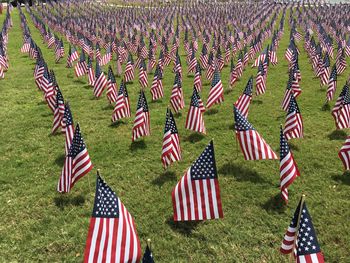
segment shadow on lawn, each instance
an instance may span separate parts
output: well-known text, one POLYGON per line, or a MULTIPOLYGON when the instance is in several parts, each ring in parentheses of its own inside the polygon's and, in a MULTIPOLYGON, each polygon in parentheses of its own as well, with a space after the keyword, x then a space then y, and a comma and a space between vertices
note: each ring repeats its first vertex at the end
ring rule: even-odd
POLYGON ((334 131, 328 135, 328 138, 331 140, 345 140, 347 137, 347 133, 345 131, 341 130, 336 130, 334 131))
POLYGON ((141 141, 135 141, 131 143, 130 148, 131 151, 136 151, 140 149, 146 149, 147 147, 147 146, 144 140, 139 140, 141 141))
POLYGON ((55 197, 54 198, 54 202, 57 207, 63 210, 66 207, 70 205, 77 206, 82 206, 85 202, 85 197, 79 194, 79 195, 76 196, 62 195, 55 197))
POLYGON ((333 175, 332 178, 334 181, 343 183, 344 184, 350 185, 350 172, 348 171, 347 171, 342 174, 333 175))
POLYGON ((213 115, 218 113, 219 112, 218 109, 210 109, 206 111, 205 111, 204 115, 213 115))
POLYGON ((119 121, 113 122, 108 126, 111 128, 116 128, 122 125, 126 125, 128 123, 126 122, 121 120, 117 120, 119 121))
POLYGON ((114 108, 112 104, 109 104, 105 106, 101 109, 104 110, 113 110, 114 108))
POLYGON ((273 212, 282 213, 285 211, 286 207, 284 201, 281 197, 280 193, 276 194, 278 195, 273 196, 266 202, 262 205, 262 208, 266 210, 268 212, 273 212))
POLYGON ((165 171, 152 181, 152 184, 160 187, 167 182, 176 182, 176 173, 172 171, 165 171))
POLYGON ((263 178, 255 171, 240 165, 240 166, 231 162, 229 162, 220 167, 218 171, 221 174, 225 176, 229 176, 230 175, 234 177, 237 181, 249 181, 255 183, 267 183, 267 181, 263 178))
POLYGON ((74 79, 73 82, 77 84, 85 84, 87 83, 83 80, 79 79, 74 79))
POLYGON ((231 93, 232 91, 233 93, 233 88, 229 88, 225 90, 224 94, 226 94, 226 95, 231 93))
POLYGON ((259 100, 252 100, 252 104, 256 104, 259 105, 263 104, 263 101, 259 100))
POLYGON ((63 167, 65 159, 65 155, 63 154, 62 154, 58 156, 54 161, 55 164, 60 167, 63 167))
MULTIPOLYGON (((292 142, 288 141, 288 145, 289 147, 292 151, 296 151, 299 152, 300 150, 298 146, 293 144, 292 142)), ((280 151, 280 147, 278 147, 275 152, 279 153, 280 151)))
POLYGON ((193 133, 188 136, 184 138, 184 141, 192 143, 195 143, 200 141, 204 138, 206 137, 203 134, 199 133, 193 133))
POLYGON ((176 222, 174 221, 172 215, 171 217, 167 219, 166 223, 170 226, 172 230, 184 235, 188 236, 192 234, 193 231, 197 228, 200 223, 201 225, 201 221, 192 221, 180 222, 176 222))

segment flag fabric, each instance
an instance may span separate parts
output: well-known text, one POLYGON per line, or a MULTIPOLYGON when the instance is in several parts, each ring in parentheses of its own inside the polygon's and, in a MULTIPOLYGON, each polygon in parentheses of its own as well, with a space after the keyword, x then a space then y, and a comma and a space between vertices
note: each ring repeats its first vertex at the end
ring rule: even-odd
POLYGON ((112 116, 112 122, 116 122, 118 120, 123 118, 127 118, 131 117, 130 109, 130 105, 129 98, 125 82, 123 81, 121 81, 120 87, 118 93, 116 102, 112 116))
POLYGON ((184 97, 182 87, 181 78, 179 72, 176 72, 174 82, 170 99, 170 103, 175 113, 177 113, 182 109, 183 109, 185 105, 184 102, 184 97))
POLYGON ((209 94, 206 107, 208 109, 213 105, 222 103, 224 100, 224 91, 220 76, 218 69, 216 69, 214 73, 209 94))
POLYGON ((108 72, 107 86, 107 90, 106 94, 108 99, 110 103, 115 103, 117 100, 117 85, 115 77, 113 73, 112 67, 110 66, 109 65, 108 72))
POLYGON ((94 96, 97 98, 99 98, 101 95, 103 91, 107 85, 107 79, 102 70, 98 62, 96 62, 95 76, 94 87, 94 96))
POLYGON ((154 260, 153 255, 151 249, 148 244, 147 244, 144 254, 143 253, 142 263, 154 263, 154 260))
POLYGON ((150 90, 152 97, 152 101, 154 101, 164 97, 164 93, 162 81, 162 75, 160 66, 158 64, 155 71, 154 76, 152 83, 151 90, 150 90))
POLYGON ((258 66, 258 71, 256 79, 256 95, 260 95, 265 93, 266 89, 266 81, 264 69, 262 61, 258 66))
POLYGON ((125 82, 131 82, 134 78, 134 64, 133 59, 131 53, 129 53, 128 58, 128 59, 127 63, 125 67, 124 78, 125 82))
POLYGON ((73 140, 74 135, 74 131, 73 118, 71 113, 69 104, 67 102, 65 105, 64 114, 62 118, 62 130, 65 134, 65 156, 67 156, 73 140))
POLYGON ((140 243, 133 218, 114 191, 106 183, 98 174, 96 184, 96 188, 94 205, 89 227, 84 254, 84 263, 103 262, 124 262, 135 263, 140 261, 141 257, 141 250, 140 243))
POLYGON ((334 65, 328 81, 328 87, 326 96, 326 100, 329 101, 333 100, 334 95, 336 90, 337 82, 337 70, 336 65, 334 65))
POLYGON ((238 108, 234 107, 235 131, 237 139, 238 139, 242 152, 244 156, 245 160, 257 160, 274 159, 278 159, 277 155, 274 152, 271 148, 241 113, 238 108))
POLYGON ((305 202, 300 201, 300 202, 295 212, 290 225, 284 237, 280 251, 284 254, 289 254, 293 252, 297 263, 324 263, 324 258, 319 245, 311 217, 309 213, 305 202))
POLYGON ((163 166, 165 169, 169 166, 174 162, 182 160, 181 159, 181 153, 180 142, 178 132, 176 125, 175 120, 172 113, 170 109, 169 108, 167 109, 166 118, 164 132, 161 158, 163 166))
POLYGON ((132 141, 134 141, 141 137, 150 135, 150 116, 147 102, 146 97, 143 91, 141 89, 138 101, 134 123, 132 131, 132 141))
POLYGON ((198 62, 196 65, 195 71, 194 82, 194 86, 197 90, 198 91, 200 92, 202 90, 201 71, 200 65, 198 62))
POLYGON ((52 134, 54 133, 61 127, 62 123, 63 115, 64 117, 65 108, 63 96, 59 88, 57 86, 56 91, 56 106, 54 112, 54 117, 52 130, 52 134))
POLYGON ((291 96, 287 115, 285 124, 284 133, 287 139, 289 140, 293 138, 302 138, 303 136, 303 122, 302 118, 296 99, 295 99, 293 94, 291 94, 291 96))
POLYGON ((293 182, 300 174, 296 164, 292 153, 290 149, 286 138, 283 131, 282 127, 281 126, 280 139, 280 184, 281 194, 283 199, 287 204, 288 202, 288 188, 293 182))
POLYGON ((62 170, 60 179, 59 179, 57 191, 62 193, 69 192, 77 181, 85 175, 92 170, 93 166, 90 159, 87 149, 80 131, 80 127, 78 123, 74 132, 74 136, 69 151, 68 155, 66 156, 64 166, 62 170))
POLYGON ((339 111, 343 105, 344 100, 346 95, 349 91, 349 88, 348 83, 346 83, 343 88, 332 110, 332 113, 331 113, 334 119, 336 124, 337 124, 338 120, 339 111))
POLYGON ((222 204, 221 201, 219 185, 215 159, 213 142, 211 141, 199 157, 185 173, 172 191, 172 199, 174 215, 173 217, 174 221, 186 221, 203 220, 223 218, 222 204))
POLYGON ((241 95, 235 103, 235 106, 246 119, 248 116, 250 103, 252 98, 253 86, 253 77, 251 76, 247 83, 242 95, 241 95))
POLYGON ((345 170, 350 170, 350 136, 348 136, 345 141, 340 150, 338 153, 338 155, 342 162, 345 170))
POLYGON ((87 70, 88 70, 85 57, 85 53, 83 50, 80 55, 79 61, 78 62, 75 66, 74 70, 77 77, 80 77, 86 74, 87 74, 87 70))
POLYGON ((233 57, 231 60, 230 78, 230 87, 232 88, 238 79, 238 74, 237 76, 236 68, 234 64, 233 57))
POLYGON ((336 127, 337 129, 341 129, 350 128, 350 95, 348 89, 347 91, 344 95, 344 97, 340 106, 339 105, 339 109, 335 118, 336 122, 336 127))
POLYGON ((95 79, 95 73, 92 65, 92 61, 90 57, 88 57, 87 69, 88 79, 88 84, 92 87, 94 87, 95 79))
POLYGON ((186 121, 185 128, 193 131, 205 134, 206 130, 204 122, 203 113, 205 112, 205 108, 202 101, 196 88, 195 89, 194 87, 193 92, 191 99, 190 107, 187 116, 186 121))
POLYGON ((142 61, 139 68, 139 82, 142 88, 146 88, 148 85, 148 79, 146 65, 144 60, 142 60, 142 61))

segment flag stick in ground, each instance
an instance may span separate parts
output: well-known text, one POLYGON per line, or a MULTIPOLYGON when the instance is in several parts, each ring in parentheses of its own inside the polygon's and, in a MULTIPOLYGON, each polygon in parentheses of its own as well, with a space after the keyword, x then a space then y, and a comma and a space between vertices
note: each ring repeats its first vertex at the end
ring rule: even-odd
POLYGON ((300 220, 302 212, 303 205, 305 201, 305 197, 306 197, 304 193, 301 198, 300 205, 299 214, 298 212, 297 228, 296 228, 297 230, 294 235, 293 245, 292 252, 290 254, 290 262, 293 262, 294 260, 294 251, 297 237, 299 230, 300 224, 300 220))

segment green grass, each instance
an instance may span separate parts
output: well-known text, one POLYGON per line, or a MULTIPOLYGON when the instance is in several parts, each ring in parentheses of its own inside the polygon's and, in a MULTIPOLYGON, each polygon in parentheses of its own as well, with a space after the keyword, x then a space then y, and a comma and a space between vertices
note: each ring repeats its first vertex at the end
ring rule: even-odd
MULTIPOLYGON (((14 26, 10 31, 8 51, 11 66, 4 80, 0 80, 0 168, 0 262, 81 262, 94 198, 96 168, 101 169, 102 176, 116 192, 135 219, 138 233, 144 249, 147 237, 152 240, 153 252, 157 262, 287 262, 289 258, 280 255, 278 249, 301 194, 307 194, 307 203, 327 262, 349 262, 350 227, 348 222, 350 217, 349 206, 350 176, 343 174, 343 166, 336 155, 348 131, 334 132, 335 126, 330 112, 321 110, 325 97, 325 88, 320 89, 318 80, 314 76, 301 43, 297 44, 302 51, 299 61, 302 75, 301 85, 303 92, 298 101, 304 119, 305 139, 292 141, 295 158, 302 175, 290 187, 290 204, 283 207, 279 198, 279 161, 245 161, 234 139, 232 105, 244 88, 249 76, 257 70, 248 68, 231 93, 226 93, 224 105, 214 106, 213 114, 205 115, 207 136, 202 137, 184 129, 184 125, 193 85, 193 77, 184 76, 183 84, 186 106, 181 115, 176 119, 181 141, 183 160, 164 172, 160 159, 164 121, 174 76, 168 67, 164 76, 165 98, 160 102, 152 104, 149 89, 147 93, 151 117, 151 136, 131 145, 131 131, 133 118, 117 126, 111 126, 112 108, 108 106, 105 94, 100 100, 95 100, 86 80, 74 78, 73 69, 66 69, 64 59, 59 64, 54 64, 54 53, 43 45, 38 31, 33 26, 28 15, 32 35, 41 48, 50 69, 54 70, 65 100, 69 100, 75 123, 79 122, 95 169, 76 184, 71 193, 64 195, 56 193, 56 187, 63 163, 64 137, 60 135, 51 136, 52 116, 33 80, 34 61, 19 52, 22 42, 22 34, 17 9, 12 14, 14 26), (193 223, 173 223, 172 218, 171 191, 184 172, 203 150, 212 137, 214 140, 224 214, 224 219, 193 223)), ((279 124, 284 123, 285 115, 280 106, 288 77, 288 67, 283 55, 288 43, 289 30, 288 25, 278 50, 279 65, 269 69, 266 94, 254 99, 250 109, 249 120, 270 145, 278 152, 279 144, 279 124)), ((137 81, 128 85, 133 115, 135 111, 139 87, 137 81)), ((224 88, 228 91, 229 67, 225 67, 222 74, 224 88)), ((337 96, 349 73, 349 68, 338 80, 337 96)), ((210 85, 205 81, 201 99, 206 102, 210 85)), ((187 72, 184 55, 182 57, 183 71, 187 72)))

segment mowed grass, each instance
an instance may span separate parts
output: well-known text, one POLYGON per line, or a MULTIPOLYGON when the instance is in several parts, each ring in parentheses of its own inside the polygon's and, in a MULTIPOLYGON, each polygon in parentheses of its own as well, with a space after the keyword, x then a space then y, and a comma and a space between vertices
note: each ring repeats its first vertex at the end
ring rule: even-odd
MULTIPOLYGON (((232 92, 228 92, 229 67, 225 67, 221 75, 225 91, 225 103, 215 107, 204 117, 208 135, 204 136, 185 130, 184 126, 193 86, 193 76, 186 76, 187 68, 183 49, 181 54, 184 75, 183 84, 186 106, 181 115, 176 117, 181 143, 183 160, 164 172, 160 159, 165 115, 174 78, 171 67, 167 68, 164 75, 165 99, 152 104, 149 88, 146 92, 151 116, 151 136, 131 144, 131 132, 139 88, 137 80, 128 85, 133 117, 117 125, 111 125, 112 107, 108 105, 105 94, 98 100, 94 98, 85 78, 77 79, 71 69, 65 69, 65 59, 55 65, 53 50, 47 49, 27 15, 33 37, 42 50, 44 57, 50 68, 54 70, 65 100, 70 102, 75 123, 79 122, 92 161, 95 169, 79 181, 69 194, 61 195, 55 190, 64 160, 64 135, 50 135, 53 116, 35 85, 33 77, 34 61, 19 51, 22 44, 22 35, 18 13, 15 9, 12 15, 14 27, 10 30, 8 51, 11 66, 4 80, 0 80, 0 168, 0 262, 82 262, 89 221, 93 205, 95 191, 96 168, 101 169, 102 176, 115 191, 134 218, 143 249, 148 238, 152 240, 153 254, 157 262, 287 262, 290 258, 279 255, 279 249, 283 236, 302 193, 307 195, 307 203, 327 262, 349 262, 350 176, 345 174, 337 153, 348 131, 336 131, 330 111, 321 111, 325 98, 325 88, 320 89, 319 80, 315 79, 301 42, 297 44, 301 51, 299 62, 302 75, 301 85, 303 92, 298 101, 304 121, 305 138, 291 141, 293 151, 302 176, 289 188, 290 198, 289 206, 284 206, 279 196, 279 161, 245 161, 234 138, 232 105, 239 96, 251 74, 255 76, 256 70, 248 67, 232 92), (224 213, 224 219, 201 222, 173 223, 172 216, 171 191, 184 172, 199 155, 213 137, 224 213)), ((279 125, 285 121, 285 113, 281 110, 280 105, 288 78, 288 66, 283 54, 288 45, 289 28, 287 24, 278 52, 279 65, 269 68, 266 95, 253 98, 248 119, 277 153, 279 149, 279 125)), ((206 102, 210 85, 203 75, 204 87, 201 98, 206 102)), ((338 80, 337 96, 349 73, 349 68, 338 80)), ((66 54, 69 47, 65 41, 66 54)), ((154 75, 149 75, 150 83, 154 75)))

